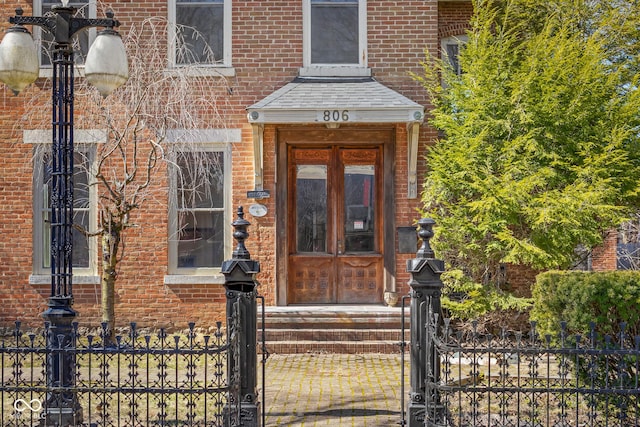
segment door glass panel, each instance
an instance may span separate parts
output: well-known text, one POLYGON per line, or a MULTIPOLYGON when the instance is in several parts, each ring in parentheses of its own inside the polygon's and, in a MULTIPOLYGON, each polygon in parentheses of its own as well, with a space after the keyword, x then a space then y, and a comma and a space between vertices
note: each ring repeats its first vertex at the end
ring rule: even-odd
POLYGON ((345 252, 371 252, 376 250, 374 233, 375 227, 375 203, 373 199, 375 192, 375 165, 346 165, 344 171, 344 204, 345 208, 344 219, 345 252))
POLYGON ((304 252, 325 253, 327 249, 327 165, 298 165, 296 171, 296 194, 297 252, 304 252))

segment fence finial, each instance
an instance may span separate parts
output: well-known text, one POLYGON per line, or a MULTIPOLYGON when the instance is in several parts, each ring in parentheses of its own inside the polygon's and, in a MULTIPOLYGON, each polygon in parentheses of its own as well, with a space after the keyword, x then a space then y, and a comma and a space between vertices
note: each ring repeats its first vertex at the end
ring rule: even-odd
POLYGON ((239 205, 237 213, 238 217, 232 224, 234 228, 233 237, 238 243, 236 248, 232 254, 234 259, 250 259, 250 254, 246 247, 244 242, 248 238, 249 234, 247 231, 247 228, 251 223, 244 219, 244 214, 243 207, 239 205))
POLYGON ((417 258, 427 259, 435 257, 434 251, 431 249, 429 241, 435 235, 432 229, 435 222, 432 218, 422 218, 417 222, 420 228, 418 232, 418 236, 423 240, 422 244, 417 253, 417 258))

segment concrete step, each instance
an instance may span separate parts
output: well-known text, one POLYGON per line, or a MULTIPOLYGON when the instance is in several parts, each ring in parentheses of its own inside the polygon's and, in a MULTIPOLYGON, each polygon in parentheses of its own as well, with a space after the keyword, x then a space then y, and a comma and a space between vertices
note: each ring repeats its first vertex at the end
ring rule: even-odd
MULTIPOLYGON (((298 328, 294 329, 272 329, 266 328, 265 333, 267 342, 274 341, 291 341, 293 340, 306 341, 401 341, 401 329, 340 329, 308 328, 302 329, 298 328)), ((405 337, 409 338, 409 329, 405 329, 405 337)), ((257 338, 261 341, 261 335, 257 338)))
MULTIPOLYGON (((334 306, 309 306, 265 307, 265 328, 266 346, 269 353, 283 354, 320 352, 325 353, 399 353, 402 329, 402 309, 379 306, 334 306)), ((409 317, 407 309, 404 316, 405 329, 405 341, 409 340, 409 317)), ((262 340, 262 319, 259 311, 258 320, 258 341, 262 340)))
MULTIPOLYGON (((393 341, 276 341, 272 342, 268 341, 266 346, 269 354, 297 354, 320 353, 353 354, 364 354, 368 353, 389 354, 400 353, 401 349, 399 342, 393 341)), ((262 354, 262 348, 259 344, 258 349, 258 353, 262 354)))
MULTIPOLYGON (((314 328, 359 329, 381 329, 400 328, 402 323, 402 312, 400 308, 379 306, 289 306, 285 307, 265 307, 265 326, 270 329, 302 329, 310 327, 314 328)), ((404 318, 405 326, 409 327, 409 311, 407 307, 404 318)), ((258 323, 260 326, 262 320, 259 307, 258 323)))

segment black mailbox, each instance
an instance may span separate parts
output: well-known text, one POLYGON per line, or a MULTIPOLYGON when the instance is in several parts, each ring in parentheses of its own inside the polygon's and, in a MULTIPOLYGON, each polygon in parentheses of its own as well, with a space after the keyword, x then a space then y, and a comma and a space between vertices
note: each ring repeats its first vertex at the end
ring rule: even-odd
POLYGON ((410 253, 415 254, 417 250, 418 246, 418 238, 416 228, 412 226, 403 226, 397 227, 398 239, 398 253, 410 253))

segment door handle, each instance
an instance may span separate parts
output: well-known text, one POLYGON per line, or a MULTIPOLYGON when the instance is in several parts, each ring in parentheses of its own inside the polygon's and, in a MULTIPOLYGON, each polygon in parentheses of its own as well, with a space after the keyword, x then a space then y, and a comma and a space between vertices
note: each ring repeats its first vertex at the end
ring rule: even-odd
POLYGON ((344 250, 344 246, 342 240, 338 240, 337 243, 338 255, 340 255, 342 254, 344 250))

